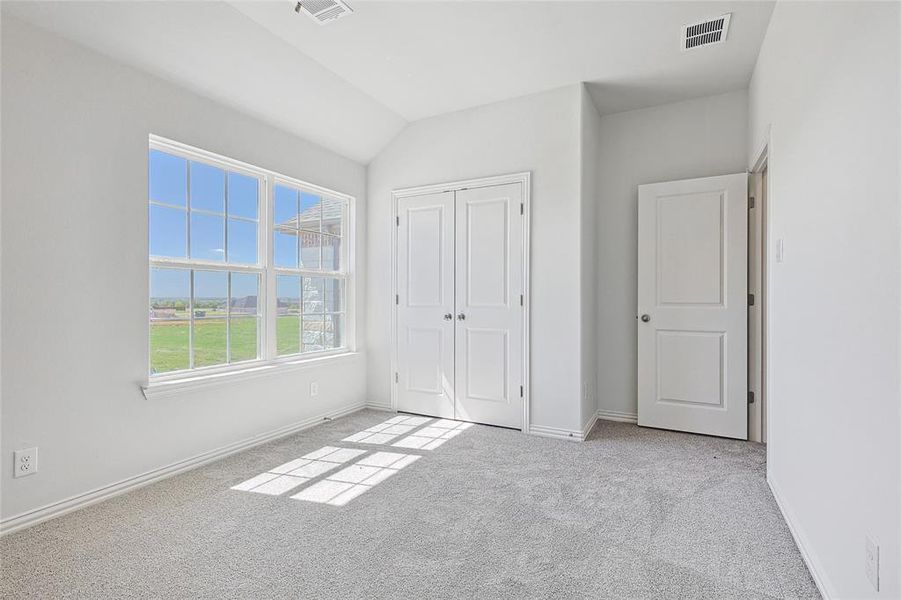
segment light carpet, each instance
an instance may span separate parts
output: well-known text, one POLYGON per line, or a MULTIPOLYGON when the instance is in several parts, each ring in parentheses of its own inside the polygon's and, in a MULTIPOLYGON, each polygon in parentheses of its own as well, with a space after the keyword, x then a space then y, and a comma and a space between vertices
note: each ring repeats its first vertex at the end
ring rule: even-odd
POLYGON ((393 417, 389 413, 362 411, 2 538, 0 548, 3 598, 550 598, 818 598, 818 594, 765 481, 765 451, 761 445, 600 421, 584 444, 541 438, 493 427, 473 426, 430 450, 391 447, 402 436, 380 446, 342 440, 393 417), (340 468, 380 451, 422 456, 340 507, 290 497, 336 473, 321 474, 282 495, 267 495, 230 488, 325 446, 367 450, 340 468))

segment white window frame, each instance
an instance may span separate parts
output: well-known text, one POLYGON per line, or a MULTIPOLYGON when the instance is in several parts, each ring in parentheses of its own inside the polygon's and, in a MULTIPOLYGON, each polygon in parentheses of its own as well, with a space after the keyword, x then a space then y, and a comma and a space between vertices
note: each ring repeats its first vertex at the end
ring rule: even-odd
MULTIPOLYGON (((185 258, 150 257, 148 243, 148 283, 152 268, 167 268, 258 273, 260 277, 260 286, 257 304, 260 308, 259 359, 242 362, 151 374, 150 320, 147 324, 147 344, 148 352, 146 393, 157 383, 166 384, 234 373, 259 373, 262 366, 268 372, 277 367, 295 368, 306 363, 318 364, 331 357, 356 353, 355 316, 355 198, 349 195, 155 135, 149 135, 149 150, 158 150, 191 161, 196 161, 258 179, 260 183, 258 194, 258 265, 245 265, 185 258), (343 225, 341 249, 341 272, 274 267, 273 254, 273 214, 274 192, 276 183, 345 201, 347 205, 346 220, 343 225), (344 327, 342 347, 323 351, 277 356, 276 323, 277 312, 276 277, 285 274, 298 275, 302 277, 328 277, 344 279, 344 327)), ((150 299, 149 292, 147 298, 149 315, 150 299)))

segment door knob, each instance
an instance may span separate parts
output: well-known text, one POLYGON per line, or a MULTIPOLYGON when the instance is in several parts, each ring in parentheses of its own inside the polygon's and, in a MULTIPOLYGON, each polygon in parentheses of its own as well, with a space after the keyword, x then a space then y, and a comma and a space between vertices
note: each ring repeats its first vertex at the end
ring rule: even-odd
POLYGON ((453 317, 452 313, 446 313, 443 318, 445 319, 443 320, 452 320, 453 318, 453 317))
POLYGON ((461 312, 457 315, 457 319, 460 320, 465 320, 465 314, 461 312))
POLYGON ((642 314, 640 318, 642 322, 648 323, 651 319, 650 315, 646 314, 642 314))

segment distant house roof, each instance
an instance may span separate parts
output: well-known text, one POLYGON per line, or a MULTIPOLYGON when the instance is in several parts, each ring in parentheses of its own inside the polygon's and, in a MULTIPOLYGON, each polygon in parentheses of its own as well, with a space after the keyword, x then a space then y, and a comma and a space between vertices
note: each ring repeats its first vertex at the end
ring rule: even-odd
POLYGON ((310 229, 317 230, 321 211, 322 221, 322 232, 334 235, 341 235, 341 223, 344 213, 345 201, 336 199, 325 197, 319 203, 301 212, 298 216, 280 223, 281 226, 302 229, 310 229))
POLYGON ((242 298, 233 298, 230 305, 232 309, 245 310, 253 309, 255 310, 257 306, 257 295, 251 296, 246 296, 242 298))

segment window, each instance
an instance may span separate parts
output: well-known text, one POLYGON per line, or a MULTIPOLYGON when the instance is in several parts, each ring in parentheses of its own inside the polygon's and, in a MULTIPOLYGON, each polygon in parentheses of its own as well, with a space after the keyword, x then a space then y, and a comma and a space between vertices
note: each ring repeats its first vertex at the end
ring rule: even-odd
POLYGON ((346 297, 349 279, 347 264, 350 197, 152 136, 149 150, 150 376, 175 376, 196 370, 218 371, 310 355, 347 351, 348 316, 346 297))
POLYGON ((345 313, 345 282, 341 267, 347 202, 277 181, 274 190, 273 257, 277 278, 276 292, 277 302, 277 354, 282 355, 330 350, 343 346, 345 313))

